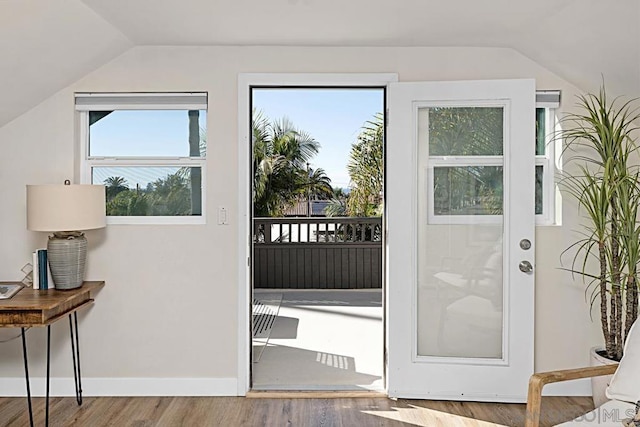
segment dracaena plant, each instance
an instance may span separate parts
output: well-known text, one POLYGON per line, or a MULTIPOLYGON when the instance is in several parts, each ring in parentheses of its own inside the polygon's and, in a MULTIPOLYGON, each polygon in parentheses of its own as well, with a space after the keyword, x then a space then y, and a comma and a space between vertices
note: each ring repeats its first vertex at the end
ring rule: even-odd
POLYGON ((608 101, 604 85, 597 94, 589 94, 578 97, 578 112, 568 114, 561 121, 562 129, 558 134, 565 146, 566 169, 573 172, 564 172, 560 181, 561 187, 577 201, 579 214, 583 223, 579 239, 563 252, 562 257, 570 256, 570 264, 565 269, 582 277, 587 286, 586 294, 592 307, 599 304, 600 319, 607 359, 621 360, 625 340, 631 326, 638 316, 638 265, 640 261, 640 224, 638 220, 638 207, 640 195, 637 148, 635 136, 640 118, 634 100, 624 102, 619 99, 608 101))

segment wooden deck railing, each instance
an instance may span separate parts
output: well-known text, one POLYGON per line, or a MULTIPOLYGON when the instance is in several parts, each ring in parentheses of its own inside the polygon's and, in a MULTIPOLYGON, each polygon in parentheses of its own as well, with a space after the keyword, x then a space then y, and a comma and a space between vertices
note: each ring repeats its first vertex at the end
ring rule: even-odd
POLYGON ((254 218, 254 288, 319 289, 355 289, 382 288, 382 223, 380 217, 336 217, 328 218, 254 218))

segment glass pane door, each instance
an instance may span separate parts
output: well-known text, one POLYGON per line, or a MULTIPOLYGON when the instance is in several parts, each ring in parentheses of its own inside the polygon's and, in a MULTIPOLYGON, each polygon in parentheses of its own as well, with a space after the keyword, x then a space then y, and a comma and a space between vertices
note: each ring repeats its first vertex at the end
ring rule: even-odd
POLYGON ((533 326, 534 274, 532 268, 520 270, 519 265, 534 265, 535 113, 535 82, 531 80, 488 80, 480 81, 395 83, 389 87, 389 112, 386 203, 388 223, 388 305, 387 343, 388 359, 388 393, 392 397, 513 402, 523 402, 526 398, 528 380, 533 370, 533 326))
POLYGON ((417 352, 418 356, 503 359, 503 198, 504 106, 452 106, 426 106, 418 108, 418 213, 417 352))

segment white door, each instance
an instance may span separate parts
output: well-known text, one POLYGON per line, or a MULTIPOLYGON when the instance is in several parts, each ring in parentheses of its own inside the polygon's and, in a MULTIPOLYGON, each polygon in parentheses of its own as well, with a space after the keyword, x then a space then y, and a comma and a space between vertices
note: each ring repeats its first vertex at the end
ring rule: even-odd
POLYGON ((533 371, 534 245, 535 80, 483 81, 399 83, 389 85, 389 124, 387 138, 388 288, 388 391, 390 397, 517 402, 526 400, 527 382, 533 371))

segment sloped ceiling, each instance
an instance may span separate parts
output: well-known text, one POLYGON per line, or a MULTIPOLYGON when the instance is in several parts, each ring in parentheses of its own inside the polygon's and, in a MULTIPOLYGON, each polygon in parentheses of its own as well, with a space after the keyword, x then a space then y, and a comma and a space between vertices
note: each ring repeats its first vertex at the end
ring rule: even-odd
POLYGON ((604 77, 610 93, 640 96, 640 2, 636 0, 547 0, 525 1, 499 0, 224 0, 0 0, 0 90, 0 126, 65 86, 135 45, 285 45, 308 46, 472 46, 513 48, 584 90, 596 90, 604 77))
POLYGON ((122 33, 81 2, 73 0, 0 0, 0 127, 79 78, 130 48, 132 44, 122 33))

